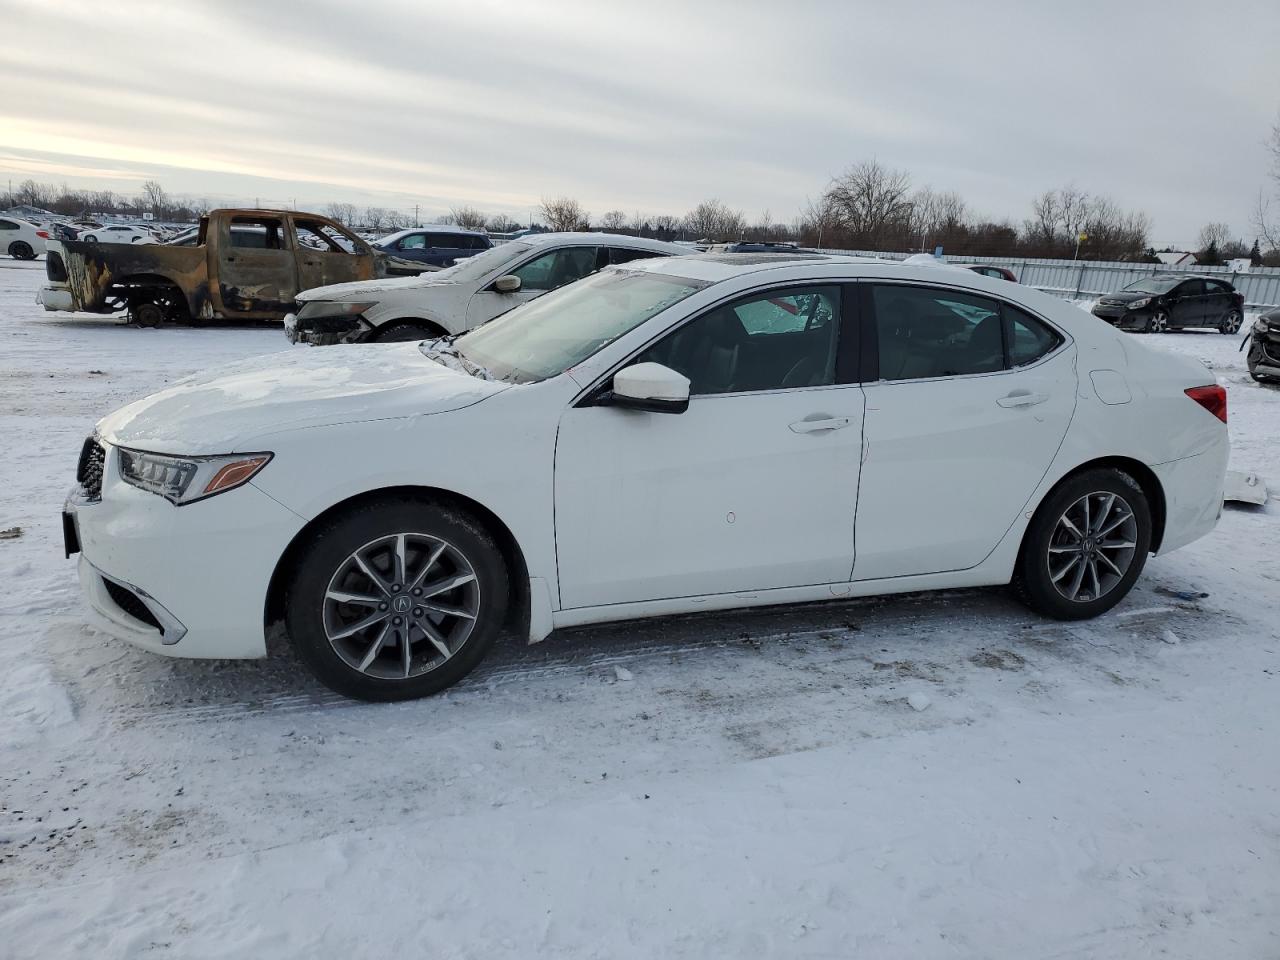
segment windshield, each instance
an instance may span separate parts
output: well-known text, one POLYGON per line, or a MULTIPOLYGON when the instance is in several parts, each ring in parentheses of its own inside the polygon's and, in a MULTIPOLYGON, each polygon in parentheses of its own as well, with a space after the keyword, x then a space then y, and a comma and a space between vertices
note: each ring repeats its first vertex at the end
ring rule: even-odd
POLYGON ((1176 279, 1163 279, 1155 277, 1148 277, 1130 284, 1123 289, 1127 292, 1137 292, 1153 294, 1161 294, 1170 290, 1180 280, 1176 279))
POLYGON ((706 286, 705 282, 653 273, 607 269, 522 305, 455 340, 453 345, 466 360, 484 369, 495 378, 523 383, 544 379, 564 372, 663 310, 706 286))
POLYGON ((480 279, 493 270, 514 259, 533 247, 529 244, 514 242, 508 242, 494 246, 479 254, 460 260, 454 265, 431 275, 432 279, 441 278, 459 281, 472 281, 480 279))

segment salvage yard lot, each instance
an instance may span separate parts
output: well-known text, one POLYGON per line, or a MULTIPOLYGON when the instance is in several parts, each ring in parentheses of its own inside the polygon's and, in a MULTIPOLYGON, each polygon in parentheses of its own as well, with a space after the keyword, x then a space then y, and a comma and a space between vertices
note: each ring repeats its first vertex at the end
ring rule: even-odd
MULTIPOLYGON (((0 261, 0 425, 12 446, 0 476, 0 529, 21 526, 21 537, 0 540, 0 922, 0 956, 565 956, 1256 957, 1280 954, 1280 625, 1280 507, 1229 508, 1214 535, 1150 564, 1132 594, 1106 617, 1076 625, 1042 621, 997 591, 973 591, 578 629, 529 648, 508 639, 464 683, 433 699, 385 706, 347 702, 312 682, 285 647, 262 663, 166 661, 107 639, 82 625, 73 563, 62 559, 58 513, 81 443, 99 415, 184 374, 288 346, 278 327, 136 330, 109 319, 46 315, 32 302, 45 265, 0 261)), ((1206 360, 1228 390, 1234 469, 1259 472, 1280 490, 1280 391, 1250 381, 1235 336, 1175 334, 1148 341, 1206 360)), ((200 556, 174 555, 198 575, 200 556)))

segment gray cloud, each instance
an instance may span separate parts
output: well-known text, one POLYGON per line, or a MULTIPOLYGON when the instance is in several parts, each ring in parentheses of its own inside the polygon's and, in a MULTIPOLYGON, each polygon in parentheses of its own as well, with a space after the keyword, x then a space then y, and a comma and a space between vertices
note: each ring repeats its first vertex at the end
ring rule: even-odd
POLYGON ((1038 5, 769 3, 389 2, 121 2, 0 0, 0 20, 15 39, 0 62, 0 174, 129 188, 142 176, 157 175, 171 192, 321 202, 330 198, 441 210, 460 201, 521 216, 544 195, 570 193, 594 211, 681 212, 712 195, 748 212, 790 217, 843 167, 870 156, 911 171, 916 182, 959 191, 983 214, 1021 219, 1035 192, 1069 182, 1152 214, 1154 240, 1189 242, 1206 220, 1228 220, 1242 236, 1267 163, 1260 143, 1280 104, 1272 77, 1280 10, 1274 3, 1234 4, 1230 13, 1204 3, 1038 5))

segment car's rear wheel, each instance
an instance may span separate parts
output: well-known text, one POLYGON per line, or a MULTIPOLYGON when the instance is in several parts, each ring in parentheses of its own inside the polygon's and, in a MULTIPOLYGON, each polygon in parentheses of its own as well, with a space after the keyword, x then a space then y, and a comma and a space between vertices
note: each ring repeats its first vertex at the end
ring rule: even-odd
POLYGON ((1169 320, 1166 311, 1155 311, 1148 317, 1144 330, 1148 333, 1164 333, 1168 331, 1169 327, 1169 320))
POLYGON ((1102 614, 1124 598, 1143 569, 1151 541, 1152 527, 1149 503, 1140 486, 1130 475, 1115 469, 1094 469, 1069 477, 1050 493, 1037 511, 1025 535, 1012 586, 1016 594, 1035 611, 1059 620, 1084 619, 1102 614))
POLYGON ((20 260, 31 260, 35 259, 35 254, 33 249, 30 245, 23 241, 16 241, 9 245, 8 253, 14 258, 20 260))
POLYGON ((406 342, 433 339, 444 335, 440 329, 430 324, 416 321, 396 321, 379 328, 371 339, 375 342, 406 342))
POLYGON ((1242 315, 1239 310, 1232 308, 1219 324, 1219 329, 1222 334, 1228 335, 1237 333, 1241 327, 1242 321, 1242 315))
POLYGON ((285 598, 285 626, 299 656, 321 682, 343 695, 376 702, 423 697, 456 683, 479 663, 497 636, 507 610, 509 583, 505 562, 492 537, 474 517, 447 505, 418 500, 389 500, 362 506, 323 525, 305 546, 285 598))
POLYGON ((146 302, 131 307, 129 311, 129 318, 132 323, 145 328, 153 328, 160 327, 166 319, 164 310, 159 304, 152 302, 146 302))
POLYGON ((91 234, 84 237, 83 236, 83 240, 89 242, 97 242, 98 238, 95 234, 91 234))

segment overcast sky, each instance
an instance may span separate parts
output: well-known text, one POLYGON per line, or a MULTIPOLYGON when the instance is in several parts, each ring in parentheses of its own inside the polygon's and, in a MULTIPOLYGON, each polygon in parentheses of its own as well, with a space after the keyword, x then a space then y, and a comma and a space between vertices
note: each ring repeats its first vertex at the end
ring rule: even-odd
POLYGON ((1224 220, 1250 242, 1249 217, 1268 167, 1262 142, 1279 109, 1280 2, 1046 3, 642 2, 386 2, 378 0, 168 2, 0 0, 0 177, 132 191, 153 176, 171 193, 276 205, 320 206, 332 199, 437 213, 462 203, 527 219, 542 196, 575 195, 588 210, 683 214, 700 200, 716 196, 754 220, 765 210, 787 222, 843 168, 869 157, 910 172, 916 184, 960 192, 978 214, 1022 220, 1036 192, 1069 183, 1151 214, 1154 242, 1191 243, 1205 221, 1224 220))

